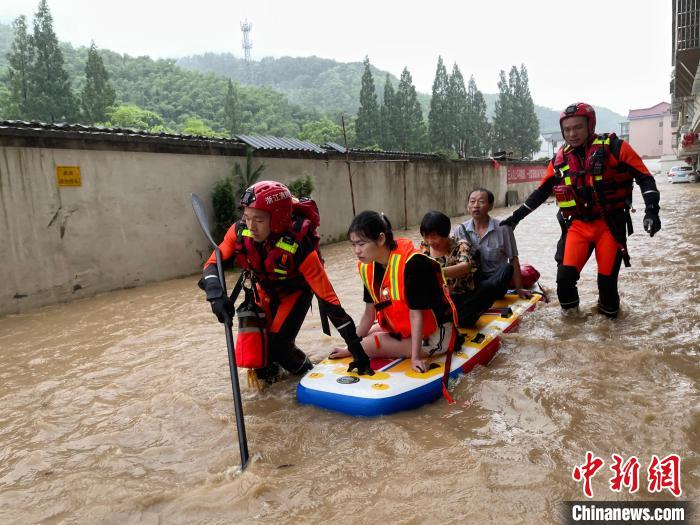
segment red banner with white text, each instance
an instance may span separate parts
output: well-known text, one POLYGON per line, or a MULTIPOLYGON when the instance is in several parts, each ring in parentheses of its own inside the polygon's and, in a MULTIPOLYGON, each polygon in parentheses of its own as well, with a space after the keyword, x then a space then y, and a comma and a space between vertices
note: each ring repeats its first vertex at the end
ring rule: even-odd
POLYGON ((542 165, 523 165, 513 164, 515 165, 507 164, 507 184, 518 183, 540 182, 546 171, 546 166, 542 165))

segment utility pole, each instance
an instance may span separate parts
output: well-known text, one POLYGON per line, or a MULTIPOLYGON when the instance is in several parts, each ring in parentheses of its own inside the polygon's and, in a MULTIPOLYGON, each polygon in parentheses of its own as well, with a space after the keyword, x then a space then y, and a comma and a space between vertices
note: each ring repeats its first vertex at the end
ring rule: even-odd
POLYGON ((345 116, 341 115, 341 120, 345 149, 346 162, 348 170, 348 177, 350 189, 351 197, 351 201, 353 217, 356 215, 356 210, 355 205, 353 185, 351 167, 351 163, 350 163, 348 146, 345 126, 344 117, 345 116))

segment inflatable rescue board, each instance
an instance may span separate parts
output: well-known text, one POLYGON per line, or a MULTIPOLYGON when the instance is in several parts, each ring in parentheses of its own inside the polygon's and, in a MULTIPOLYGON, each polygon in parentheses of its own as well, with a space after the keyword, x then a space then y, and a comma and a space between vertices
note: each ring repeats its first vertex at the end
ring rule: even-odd
MULTIPOLYGON (((446 355, 432 358, 429 370, 424 373, 412 371, 410 359, 372 359, 371 366, 375 373, 371 376, 346 372, 352 358, 326 359, 319 363, 302 378, 297 388, 298 402, 357 416, 375 416, 413 409, 441 397, 446 355)), ((480 317, 473 328, 459 330, 465 338, 462 347, 453 353, 449 377, 454 378, 471 370, 478 364, 486 365, 496 353, 500 345, 500 334, 515 330, 523 314, 535 308, 537 303, 543 296, 542 290, 536 285, 531 299, 522 299, 516 294, 508 294, 480 317)))

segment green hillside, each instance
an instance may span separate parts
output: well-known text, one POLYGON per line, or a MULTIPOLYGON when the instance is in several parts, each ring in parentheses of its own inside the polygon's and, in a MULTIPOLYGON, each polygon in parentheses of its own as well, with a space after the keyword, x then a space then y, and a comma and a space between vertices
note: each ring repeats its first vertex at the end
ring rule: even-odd
MULTIPOLYGON (((145 56, 137 57, 99 50, 116 91, 118 104, 133 104, 158 114, 163 118, 163 125, 174 130, 182 129, 184 121, 189 117, 201 118, 206 125, 223 134, 223 108, 228 78, 238 81, 243 133, 269 134, 298 137, 304 124, 321 119, 324 114, 338 121, 338 111, 353 116, 358 110, 362 68, 362 62, 343 63, 318 57, 296 57, 266 58, 248 64, 231 54, 208 53, 179 59, 154 60, 145 56)), ((87 49, 62 43, 66 67, 76 92, 82 88, 87 49)), ((13 38, 11 25, 0 23, 0 79, 4 80, 8 54, 13 38)), ((558 111, 541 106, 534 106, 543 132, 558 130, 558 111)), ((624 117, 605 108, 597 108, 600 130, 617 130, 624 117)), ((372 68, 378 95, 381 99, 387 72, 372 68)), ((491 117, 497 94, 484 94, 491 117)), ((430 98, 428 94, 418 93, 426 118, 430 98)), ((396 87, 398 80, 393 74, 388 74, 396 87)))
MULTIPOLYGON (((266 58, 246 64, 244 60, 229 53, 219 54, 208 53, 178 59, 176 63, 186 69, 202 72, 211 72, 236 80, 242 84, 263 85, 269 86, 285 94, 291 102, 323 111, 334 111, 341 110, 349 114, 356 114, 358 108, 362 69, 362 62, 340 63, 333 60, 316 57, 296 57, 266 58)), ((559 110, 535 105, 535 109, 540 125, 540 130, 544 132, 554 131, 558 129, 559 110)), ((619 123, 625 121, 625 117, 606 108, 596 107, 599 129, 609 131, 619 131, 619 123)), ((372 67, 377 92, 381 99, 387 72, 372 67)), ((485 94, 488 116, 492 117, 498 94, 485 94)), ((419 99, 426 115, 429 107, 430 94, 419 93, 419 99)), ((393 74, 389 74, 395 86, 399 80, 393 74)), ((469 72, 465 70, 464 75, 468 80, 469 72)))
MULTIPOLYGON (((207 53, 178 59, 177 64, 185 69, 202 72, 211 72, 235 80, 244 85, 268 86, 285 94, 292 103, 315 108, 323 112, 335 113, 339 111, 352 115, 357 114, 363 69, 363 62, 339 63, 334 60, 315 57, 287 57, 275 58, 267 57, 249 64, 229 53, 218 54, 207 53)), ((383 95, 383 88, 387 73, 372 66, 372 72, 380 101, 383 95)), ((419 99, 426 115, 429 107, 430 96, 426 94, 419 94, 419 99)), ((399 81, 395 75, 388 73, 395 87, 399 81)))

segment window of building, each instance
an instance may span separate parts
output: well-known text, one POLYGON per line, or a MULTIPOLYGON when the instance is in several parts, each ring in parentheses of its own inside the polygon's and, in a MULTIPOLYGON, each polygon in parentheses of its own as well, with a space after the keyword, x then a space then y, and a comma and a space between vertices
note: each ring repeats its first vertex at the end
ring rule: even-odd
POLYGON ((663 121, 660 121, 659 123, 659 127, 663 127, 663 121))
POLYGON ((663 140, 659 140, 658 143, 658 145, 663 145, 663 140))

